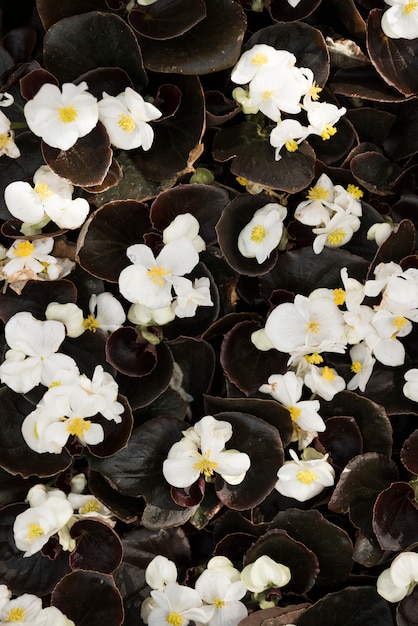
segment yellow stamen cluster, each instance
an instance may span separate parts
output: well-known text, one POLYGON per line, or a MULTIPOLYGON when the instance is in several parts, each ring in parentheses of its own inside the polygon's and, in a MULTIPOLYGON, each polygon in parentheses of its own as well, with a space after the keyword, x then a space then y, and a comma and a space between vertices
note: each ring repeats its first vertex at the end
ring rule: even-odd
POLYGON ((92 422, 81 417, 69 418, 67 424, 67 430, 70 434, 75 436, 80 437, 87 431, 89 430, 92 422))
POLYGON ((304 484, 309 485, 313 483, 314 481, 318 479, 318 477, 313 471, 304 469, 306 470, 300 470, 296 475, 296 479, 297 477, 298 481, 304 484))
POLYGON ((357 186, 353 184, 349 184, 347 187, 347 191, 355 198, 357 199, 361 199, 362 198, 364 194, 362 190, 357 186))
POLYGON ((292 422, 296 422, 302 412, 301 409, 294 406, 290 406, 286 407, 290 414, 292 422))
POLYGON ((29 541, 34 541, 39 537, 43 535, 44 535, 44 531, 40 525, 35 523, 33 523, 29 525, 28 532, 28 537, 29 541))
POLYGON ((75 108, 71 105, 70 105, 66 107, 59 107, 58 110, 58 114, 60 118, 61 121, 65 124, 69 123, 74 122, 77 117, 78 114, 75 108))
POLYGON ((255 65, 260 66, 264 65, 268 63, 268 57, 264 54, 261 52, 257 52, 251 59, 251 63, 255 65))
POLYGON ((171 626, 182 626, 183 622, 183 618, 179 613, 173 612, 169 612, 166 617, 166 622, 171 626))
POLYGON ((409 15, 415 11, 418 7, 418 1, 414 0, 408 0, 408 2, 404 5, 403 9, 403 13, 407 15, 409 15))
POLYGON ((204 474, 205 478, 210 478, 213 474, 218 464, 217 462, 210 460, 210 451, 206 451, 196 463, 194 463, 193 468, 199 471, 199 473, 204 474))
POLYGON ((317 365, 322 363, 323 361, 323 357, 319 354, 315 352, 314 353, 305 355, 305 360, 310 364, 312 364, 317 365))
POLYGON ((351 371, 356 374, 360 372, 363 368, 363 366, 360 361, 353 361, 351 367, 351 371))
POLYGON ((13 251, 13 254, 19 257, 30 257, 33 252, 35 248, 35 246, 29 241, 25 240, 18 243, 13 251))
POLYGON ((339 289, 334 289, 333 293, 333 297, 334 303, 338 306, 342 305, 345 303, 346 297, 346 291, 341 288, 337 288, 339 289))
POLYGON ((324 129, 321 135, 322 138, 325 142, 325 140, 329 140, 331 137, 332 136, 336 134, 337 130, 334 126, 328 125, 324 128, 324 129))
POLYGON ((119 117, 118 124, 119 126, 123 131, 131 133, 135 128, 135 123, 134 119, 130 116, 126 114, 120 114, 119 117))
POLYGON ((98 327, 99 329, 100 325, 94 316, 90 314, 87 318, 84 319, 82 323, 84 328, 94 333, 96 332, 96 331, 98 327))
POLYGON ((329 192, 329 190, 328 190, 323 187, 319 185, 310 188, 307 193, 306 198, 310 200, 328 200, 329 192))
POLYGON ((47 184, 40 182, 36 184, 34 188, 34 192, 35 192, 40 196, 41 200, 45 200, 53 196, 53 192, 50 189, 47 184))
POLYGON ((259 244, 263 241, 267 233, 266 229, 261 225, 259 224, 252 228, 251 234, 250 238, 254 243, 259 244))
POLYGON ((262 97, 262 98, 264 101, 267 100, 272 97, 272 96, 274 92, 271 90, 267 90, 263 92, 262 97))
POLYGON ((5 149, 8 144, 10 141, 10 136, 11 138, 10 132, 6 132, 8 133, 4 133, 0 134, 0 148, 5 149))
POLYGON ((19 607, 14 607, 8 612, 6 617, 5 622, 21 622, 24 620, 26 612, 25 610, 19 607))
POLYGON ((82 514, 86 514, 94 512, 98 512, 100 509, 100 503, 96 500, 94 498, 90 498, 78 511, 82 514))
POLYGON ((163 277, 171 274, 171 271, 166 269, 161 266, 153 266, 147 271, 147 275, 155 285, 160 285, 158 286, 163 287, 165 282, 163 277))
POLYGON ((236 179, 239 184, 243 186, 245 186, 247 185, 249 181, 245 177, 237 176, 236 179))
POLYGON ((317 320, 313 320, 313 321, 308 322, 306 326, 306 332, 313 332, 311 333, 316 334, 319 332, 320 326, 319 322, 317 320))
POLYGON ((220 609, 225 607, 225 601, 220 599, 221 598, 215 597, 213 600, 213 604, 216 608, 220 609))
POLYGON ((293 139, 289 139, 285 144, 286 149, 290 152, 295 152, 298 148, 299 147, 297 142, 293 139))
POLYGON ((322 89, 317 85, 316 81, 313 81, 313 83, 308 92, 312 99, 312 100, 317 101, 319 98, 319 94, 321 93, 322 89))
POLYGON ((331 382, 335 379, 336 375, 334 374, 333 369, 327 366, 326 365, 323 369, 322 373, 322 377, 326 380, 330 382, 331 382))
POLYGON ((327 238, 327 242, 332 246, 337 246, 341 245, 343 241, 346 236, 346 233, 341 227, 336 230, 328 234, 327 238))

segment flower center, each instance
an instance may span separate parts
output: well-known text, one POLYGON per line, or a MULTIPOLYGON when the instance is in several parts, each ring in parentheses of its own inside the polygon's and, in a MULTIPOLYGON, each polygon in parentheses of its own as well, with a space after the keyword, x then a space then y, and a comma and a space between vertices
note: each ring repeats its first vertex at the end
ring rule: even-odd
POLYGON ((83 319, 82 323, 84 328, 94 333, 96 332, 96 331, 98 327, 99 329, 100 325, 94 316, 90 314, 87 318, 83 319))
POLYGON ((334 289, 333 294, 333 296, 334 302, 337 306, 342 305, 345 303, 346 295, 345 291, 341 288, 337 288, 339 289, 334 289))
POLYGON ((39 537, 43 535, 44 535, 44 531, 40 525, 38 524, 34 523, 30 525, 28 529, 28 537, 29 541, 34 541, 39 537))
POLYGON ((326 125, 321 135, 322 139, 325 140, 329 140, 331 137, 332 136, 336 134, 337 130, 334 126, 328 125, 326 125))
POLYGON ((27 612, 23 609, 19 607, 15 607, 8 612, 6 617, 5 622, 20 622, 24 620, 25 614, 27 612))
POLYGON ((289 140, 285 143, 285 145, 286 149, 290 152, 294 152, 298 149, 298 145, 296 141, 293 139, 289 140))
POLYGON ((206 451, 196 463, 194 463, 193 468, 199 471, 199 473, 204 474, 205 478, 208 478, 212 476, 218 464, 217 462, 210 460, 210 451, 206 451))
POLYGON ((320 325, 318 321, 317 320, 313 320, 313 321, 308 322, 306 328, 306 332, 312 332, 313 334, 317 334, 319 331, 320 325))
POLYGON ((81 417, 75 417, 68 419, 67 430, 70 434, 75 436, 80 437, 84 434, 84 432, 89 430, 92 422, 81 417))
POLYGON ((90 498, 79 510, 80 513, 85 514, 93 512, 98 512, 100 509, 100 503, 96 500, 92 498, 90 498))
POLYGON ((10 140, 10 133, 2 133, 4 134, 0 134, 0 148, 6 148, 10 140))
POLYGON ((236 179, 239 184, 243 186, 246 186, 248 183, 248 179, 244 178, 246 177, 237 176, 236 179))
POLYGON ((262 97, 262 98, 264 101, 270 99, 272 96, 274 92, 271 90, 267 90, 263 92, 262 97))
POLYGON ((296 475, 296 479, 297 477, 298 481, 304 484, 309 485, 311 484, 318 479, 318 477, 313 471, 304 469, 306 470, 300 470, 296 475))
POLYGON ((308 92, 312 99, 313 100, 315 101, 319 99, 319 95, 322 90, 317 84, 316 81, 313 81, 313 83, 311 87, 309 88, 308 92))
POLYGON ((353 361, 351 367, 351 371, 356 374, 360 372, 363 368, 363 366, 360 361, 353 361))
POLYGON ((397 329, 398 331, 406 325, 408 321, 405 317, 396 317, 395 319, 394 317, 393 323, 397 329))
POLYGON ((364 194, 362 190, 357 186, 353 184, 349 184, 347 187, 347 191, 355 198, 357 199, 361 199, 362 198, 364 194))
POLYGON ((134 119, 130 116, 126 114, 120 114, 119 117, 118 124, 123 131, 131 133, 135 128, 136 125, 134 119))
POLYGON ((220 609, 225 607, 225 601, 216 596, 213 600, 213 604, 216 608, 220 609))
POLYGON ((334 373, 333 372, 332 368, 325 366, 323 369, 322 376, 324 379, 330 382, 332 382, 335 378, 336 377, 334 373))
POLYGON ((412 13, 417 9, 418 5, 418 1, 414 0, 408 0, 408 2, 404 5, 403 9, 403 13, 407 15, 411 14, 412 13))
POLYGON ((294 406, 290 406, 286 407, 290 414, 292 422, 296 422, 302 412, 301 409, 294 406))
POLYGON ((61 121, 65 124, 73 122, 76 118, 78 114, 77 113, 76 109, 71 105, 70 105, 66 107, 59 107, 58 109, 58 113, 61 121))
POLYGON ((25 240, 16 244, 15 248, 12 253, 19 257, 30 257, 33 252, 35 248, 35 246, 29 241, 25 240))
POLYGON ((50 197, 53 196, 53 193, 49 188, 47 184, 39 182, 35 185, 34 190, 39 196, 40 196, 41 200, 45 200, 50 197))
POLYGON ((319 185, 316 185, 308 190, 308 194, 307 194, 306 198, 312 200, 327 200, 329 195, 329 190, 328 190, 323 187, 319 185))
POLYGON ((305 360, 310 364, 316 364, 314 365, 321 364, 323 361, 323 359, 321 355, 315 352, 310 355, 305 355, 305 360))
POLYGON ((332 246, 340 246, 346 236, 345 232, 342 228, 338 228, 338 229, 328 234, 327 238, 327 242, 332 246))
POLYGON ((254 243, 259 244, 263 241, 267 233, 266 229, 261 225, 260 224, 253 227, 250 238, 254 243))
POLYGON ((154 284, 163 287, 165 282, 163 277, 171 274, 171 271, 166 269, 161 266, 152 266, 147 272, 147 274, 151 280, 154 284))
POLYGON ((172 626, 182 626, 183 621, 183 617, 178 613, 174 612, 169 612, 166 617, 166 622, 172 626))
POLYGON ((260 66, 264 65, 268 63, 268 57, 264 54, 260 52, 257 52, 251 59, 251 63, 255 65, 260 66))

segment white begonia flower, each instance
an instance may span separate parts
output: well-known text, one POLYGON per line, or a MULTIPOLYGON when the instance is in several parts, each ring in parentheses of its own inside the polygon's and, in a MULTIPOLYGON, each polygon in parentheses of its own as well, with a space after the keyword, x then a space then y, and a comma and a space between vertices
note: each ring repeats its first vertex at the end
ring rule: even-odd
POLYGON ((5 606, 12 596, 11 592, 5 584, 0 584, 0 612, 1 612, 4 606, 5 606))
POLYGON ((396 316, 386 310, 382 309, 375 312, 371 321, 372 332, 365 336, 364 340, 373 353, 377 360, 385 365, 395 367, 404 363, 405 359, 405 349, 403 345, 397 338, 407 335, 412 329, 412 323, 403 316, 396 316))
POLYGON ((78 381, 81 389, 89 395, 93 400, 96 410, 106 419, 120 423, 122 420, 121 416, 124 411, 123 404, 117 401, 119 391, 118 386, 112 375, 105 371, 101 365, 96 365, 91 381, 86 375, 81 375, 78 381))
POLYGON ((237 245, 240 252, 245 258, 255 258, 259 264, 263 263, 269 257, 271 253, 279 244, 282 237, 283 229, 283 221, 287 214, 287 209, 281 205, 276 203, 270 203, 256 211, 250 221, 241 231, 238 237, 237 245))
POLYGON ((58 608, 54 606, 50 606, 43 609, 36 618, 34 622, 33 621, 33 626, 75 626, 75 623, 64 615, 58 608))
POLYGON ((91 94, 87 92, 88 84, 84 81, 77 85, 70 83, 64 83, 61 90, 55 85, 47 83, 42 86, 34 97, 24 105, 24 114, 29 128, 35 135, 42 138, 49 146, 62 150, 68 150, 76 143, 79 138, 85 136, 92 131, 98 121, 99 110, 96 98, 91 94))
POLYGON ((288 410, 292 421, 294 425, 305 431, 310 431, 323 432, 326 428, 325 423, 318 413, 320 408, 320 404, 318 400, 299 401, 302 395, 303 379, 299 377, 292 371, 288 371, 284 375, 278 374, 271 375, 268 379, 268 384, 261 385, 259 389, 262 393, 268 393, 288 410))
POLYGON ((141 326, 161 326, 170 322, 176 317, 172 306, 170 302, 170 305, 156 309, 151 310, 151 309, 141 304, 132 304, 128 311, 127 318, 131 323, 141 326))
POLYGON ((227 557, 223 556, 215 556, 210 559, 207 564, 207 569, 210 571, 222 573, 224 575, 232 582, 240 580, 240 572, 234 567, 232 562, 227 557))
POLYGON ((261 351, 267 351, 274 348, 273 344, 268 337, 266 333, 264 328, 254 331, 251 335, 251 341, 256 348, 261 351))
POLYGON ((146 582, 152 589, 156 590, 163 591, 168 583, 175 583, 178 575, 175 563, 163 555, 157 555, 149 563, 145 570, 145 578, 146 582))
POLYGON ((0 612, 0 625, 11 623, 20 624, 23 626, 30 626, 35 623, 35 621, 41 612, 42 610, 42 600, 33 594, 24 594, 19 597, 10 600, 5 604, 0 612))
POLYGON ((367 233, 367 239, 370 241, 375 241, 379 248, 389 237, 393 231, 393 227, 387 222, 374 223, 368 230, 367 233))
POLYGON ((304 97, 304 104, 306 107, 309 124, 308 128, 310 134, 318 135, 324 140, 330 139, 337 131, 335 125, 346 112, 346 108, 344 107, 339 108, 335 105, 327 102, 310 102, 304 97))
POLYGON ((203 608, 206 612, 207 618, 206 622, 211 626, 235 626, 248 615, 247 607, 240 601, 245 595, 247 590, 245 584, 240 580, 233 582, 224 574, 218 571, 206 569, 199 577, 195 584, 195 588, 205 604, 203 608))
POLYGON ((51 375, 56 371, 73 365, 73 359, 67 355, 56 353, 65 337, 65 326, 60 322, 52 320, 41 321, 34 318, 31 313, 22 311, 16 314, 9 319, 5 327, 5 334, 6 342, 10 348, 6 353, 4 362, 0 365, 0 375, 1 381, 18 393, 26 393, 39 384, 48 385, 47 380, 51 380, 51 375))
POLYGON ((256 114, 259 110, 258 106, 254 106, 251 101, 248 90, 240 87, 236 87, 232 92, 232 96, 235 101, 241 106, 243 113, 247 115, 252 114, 256 114))
POLYGON ((349 354, 352 362, 351 367, 351 371, 354 375, 347 384, 347 390, 353 390, 359 388, 361 392, 364 392, 368 381, 372 373, 374 365, 376 361, 372 356, 371 351, 365 343, 362 342, 355 345, 350 349, 349 354))
POLYGON ((42 505, 51 497, 61 498, 66 500, 67 498, 66 494, 61 490, 54 488, 50 488, 43 484, 37 484, 29 489, 26 499, 30 507, 38 507, 42 505))
POLYGON ((331 180, 326 174, 322 174, 318 179, 316 184, 308 190, 306 197, 307 199, 298 204, 295 211, 295 219, 308 226, 315 226, 324 225, 328 223, 336 208, 334 201, 334 186, 331 180))
POLYGON ((158 119, 162 114, 155 106, 144 100, 142 96, 128 86, 124 91, 114 98, 103 91, 102 98, 98 103, 99 111, 99 119, 104 125, 109 136, 110 142, 117 148, 128 150, 141 148, 146 151, 151 148, 154 137, 154 131, 148 122, 158 119))
POLYGON ((307 297, 297 294, 293 303, 284 303, 277 306, 270 314, 266 321, 265 330, 267 336, 277 350, 291 354, 296 353, 306 354, 314 352, 330 351, 335 352, 344 352, 344 324, 342 313, 331 299, 323 297, 307 297))
POLYGON ((123 269, 119 277, 119 286, 121 294, 130 302, 143 305, 152 310, 159 309, 169 306, 172 301, 172 289, 185 280, 182 276, 191 272, 199 261, 198 253, 191 242, 185 236, 166 244, 156 258, 149 247, 143 244, 134 244, 127 249, 127 255, 133 264, 123 269))
POLYGON ((292 114, 298 114, 301 110, 301 99, 306 90, 306 86, 305 81, 300 69, 291 65, 281 65, 280 67, 270 72, 259 72, 251 81, 249 85, 249 95, 252 104, 258 107, 261 112, 274 122, 277 123, 281 118, 281 112, 292 114))
POLYGON ((341 279, 343 283, 344 288, 343 292, 344 300, 341 304, 345 304, 348 311, 358 311, 365 297, 365 286, 357 280, 348 276, 348 271, 346 267, 343 267, 340 272, 341 279))
POLYGON ((314 228, 312 232, 316 235, 313 245, 313 249, 316 254, 320 254, 325 247, 336 248, 343 246, 350 241, 354 233, 359 229, 361 224, 359 218, 352 214, 348 214, 343 211, 334 214, 325 226, 314 228))
POLYGON ((11 128, 11 123, 7 116, 0 110, 0 157, 5 154, 7 156, 15 159, 20 157, 21 153, 14 140, 14 132, 11 128))
POLYGON ((406 381, 407 381, 403 387, 403 392, 406 397, 414 402, 418 402, 418 369, 413 368, 405 372, 404 376, 406 381))
POLYGON ((346 189, 340 185, 335 185, 334 190, 334 202, 338 207, 342 209, 347 213, 353 214, 359 217, 362 217, 362 208, 361 199, 363 196, 363 192, 360 188, 353 184, 349 184, 346 189))
POLYGON ((190 240, 198 253, 206 249, 205 241, 199 235, 200 224, 196 218, 190 213, 178 214, 174 219, 163 231, 163 243, 167 244, 180 238, 185 237, 190 240))
POLYGON ((393 275, 389 276, 384 290, 382 296, 382 300, 379 308, 383 308, 389 311, 399 317, 405 317, 410 320, 418 322, 418 270, 415 268, 410 268, 397 275, 393 275))
POLYGON ((275 486, 276 489, 281 495, 295 499, 301 502, 305 502, 322 492, 324 488, 334 485, 335 472, 331 465, 327 462, 328 453, 321 458, 306 461, 298 458, 297 454, 292 449, 288 449, 291 457, 292 461, 286 461, 278 471, 278 480, 275 486))
POLYGON ((152 611, 153 610, 158 606, 152 597, 147 597, 142 601, 140 609, 140 614, 141 618, 144 623, 144 624, 148 624, 149 617, 152 611))
POLYGON ((176 297, 172 304, 172 308, 175 315, 180 318, 192 317, 195 315, 196 311, 199 306, 213 306, 210 291, 210 281, 208 277, 201 277, 203 278, 193 280, 194 282, 184 280, 176 286, 176 297))
POLYGON ((83 494, 69 493, 67 498, 76 513, 81 517, 97 517, 107 519, 111 518, 112 514, 110 510, 98 500, 95 496, 87 494, 83 494))
POLYGON ((280 71, 287 67, 293 67, 296 62, 296 57, 290 52, 283 50, 278 50, 273 47, 266 44, 258 44, 243 53, 233 69, 231 75, 231 80, 237 84, 246 84, 253 80, 256 75, 261 72, 266 72, 270 75, 280 71))
POLYGON ((308 136, 308 128, 303 126, 299 121, 290 118, 281 121, 279 120, 275 128, 271 131, 269 139, 270 143, 275 149, 275 160, 278 161, 282 158, 281 151, 284 146, 288 152, 295 152, 298 148, 299 144, 308 136))
POLYGON ((402 552, 395 557, 389 569, 384 570, 377 579, 377 592, 385 599, 390 602, 398 602, 411 593, 418 582, 418 554, 414 552, 402 552))
POLYGON ((317 367, 312 364, 309 370, 304 377, 304 383, 313 393, 318 395, 329 402, 336 394, 345 389, 346 385, 344 379, 337 374, 336 370, 327 366, 321 367, 317 367))
POLYGON ((393 262, 386 263, 382 263, 378 264, 374 271, 375 276, 375 280, 367 280, 365 284, 365 295, 368 296, 375 297, 384 290, 389 281, 392 276, 400 276, 403 274, 403 270, 401 266, 393 262))
POLYGON ((106 332, 112 332, 121 327, 126 320, 126 316, 123 307, 116 297, 109 292, 105 292, 98 294, 92 294, 89 301, 89 307, 90 315, 84 321, 84 327, 94 333, 98 328, 106 332))
POLYGON ((241 573, 241 579, 248 590, 254 593, 260 593, 271 588, 280 588, 288 584, 291 579, 291 570, 285 565, 275 562, 272 558, 267 555, 263 555, 254 562, 244 567, 241 573))
POLYGON ((84 223, 90 208, 86 199, 82 198, 72 199, 74 187, 71 183, 56 174, 47 166, 40 166, 33 176, 34 187, 23 181, 14 181, 5 188, 4 196, 6 205, 12 215, 23 222, 22 231, 29 235, 41 230, 42 226, 52 220, 59 228, 68 229, 78 228, 84 223), (34 232, 30 232, 32 226, 34 232))
POLYGON ((59 277, 60 271, 56 258, 48 253, 52 251, 54 244, 54 240, 51 236, 46 238, 36 239, 32 241, 26 240, 16 239, 7 252, 7 256, 10 260, 3 266, 2 271, 8 281, 22 280, 27 279, 36 279, 38 275, 43 273, 47 275, 50 280, 55 280, 59 277))
POLYGON ((75 475, 71 478, 71 493, 81 494, 87 486, 87 480, 85 474, 81 472, 75 475))
POLYGON ((155 590, 151 591, 151 596, 156 606, 151 611, 148 617, 148 626, 187 626, 190 620, 200 623, 206 621, 206 613, 202 606, 202 601, 197 591, 188 587, 170 581, 166 586, 164 590, 155 590))
POLYGON ((56 320, 61 322, 64 324, 67 337, 76 338, 83 334, 86 330, 83 324, 84 319, 83 312, 75 303, 69 303, 61 304, 57 302, 50 302, 45 311, 45 316, 47 320, 56 320))
POLYGON ((385 0, 386 4, 391 5, 384 13, 382 17, 381 24, 382 29, 385 35, 390 38, 395 38, 414 39, 418 37, 418 2, 415 0, 385 0))
POLYGON ((206 479, 211 479, 214 473, 218 474, 229 484, 237 485, 243 481, 251 463, 249 456, 234 449, 225 449, 225 444, 232 435, 232 426, 227 422, 216 420, 211 416, 205 416, 193 427, 184 432, 184 437, 170 448, 167 458, 163 464, 163 475, 170 485, 180 488, 190 487, 199 477, 202 473, 206 479))
POLYGON ((17 548, 24 552, 24 557, 31 556, 40 550, 46 544, 50 537, 59 531, 69 521, 73 514, 73 509, 70 503, 66 499, 51 496, 42 505, 29 508, 17 516, 13 526, 14 540, 17 548))

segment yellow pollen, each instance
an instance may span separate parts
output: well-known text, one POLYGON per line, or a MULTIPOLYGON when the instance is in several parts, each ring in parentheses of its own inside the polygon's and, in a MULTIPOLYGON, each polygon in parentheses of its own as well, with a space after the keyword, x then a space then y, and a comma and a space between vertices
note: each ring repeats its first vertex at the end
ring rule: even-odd
POLYGON ((356 374, 360 372, 363 368, 363 366, 360 361, 353 361, 351 367, 351 371, 356 374))
POLYGON ((31 524, 30 525, 28 531, 28 537, 29 541, 34 541, 39 537, 43 535, 44 535, 44 531, 40 525, 35 523, 31 524))
POLYGON ((194 463, 193 468, 199 471, 199 473, 204 474, 205 478, 208 478, 212 476, 218 464, 217 462, 210 460, 210 451, 206 451, 196 463, 194 463))
POLYGON ((62 385, 61 381, 55 381, 51 382, 48 388, 52 388, 55 387, 60 386, 62 385))
POLYGON ((9 132, 7 133, 0 134, 0 148, 6 148, 10 140, 10 134, 9 132))
POLYGON ((393 323, 398 330, 398 331, 407 324, 408 320, 404 317, 396 317, 395 319, 394 317, 393 323))
POLYGON ((364 194, 362 190, 357 186, 353 184, 349 184, 347 187, 347 191, 355 198, 357 199, 361 199, 362 198, 364 194))
POLYGON ((263 100, 268 100, 272 96, 274 92, 271 90, 267 90, 263 92, 262 97, 263 100))
POLYGON ((321 135, 322 138, 325 142, 325 140, 329 140, 331 137, 332 136, 336 134, 337 130, 334 126, 328 125, 326 125, 321 135))
POLYGON ((293 139, 289 140, 285 143, 285 145, 286 149, 290 152, 295 152, 298 148, 299 147, 297 142, 293 139))
POLYGON ((213 600, 213 605, 217 608, 219 609, 224 608, 226 602, 217 597, 216 596, 213 600))
POLYGON ((118 124, 122 130, 130 133, 134 130, 136 125, 135 122, 133 118, 126 114, 120 114, 119 117, 118 124))
POLYGON ((414 0, 408 0, 408 2, 404 5, 403 9, 403 13, 407 15, 411 14, 412 13, 417 9, 418 5, 418 1, 414 0))
POLYGON ((261 225, 260 224, 253 227, 250 238, 254 243, 259 244, 263 241, 267 233, 266 229, 261 225))
POLYGON ((96 500, 94 498, 90 498, 79 510, 80 513, 85 514, 93 512, 98 512, 100 509, 100 503, 96 500))
POLYGON ((306 198, 310 200, 327 200, 329 195, 329 190, 328 190, 321 186, 320 185, 316 185, 308 190, 308 192, 306 198))
POLYGON ((171 626, 182 626, 183 622, 183 618, 179 613, 173 612, 169 612, 166 617, 166 622, 171 626))
POLYGON ((315 352, 310 355, 305 355, 305 359, 309 364, 313 364, 317 365, 322 363, 323 361, 323 359, 321 355, 315 352))
POLYGON ((322 89, 317 85, 316 81, 313 81, 313 83, 308 92, 312 99, 313 100, 315 101, 319 99, 319 94, 321 93, 322 89))
POLYGON ((243 186, 246 186, 248 183, 248 179, 244 178, 246 177, 237 176, 236 179, 239 184, 243 186))
POLYGON ((314 320, 312 321, 307 323, 306 330, 306 332, 312 332, 313 334, 317 334, 319 331, 320 325, 318 321, 314 320))
POLYGON ((94 333, 96 332, 96 331, 98 327, 99 329, 100 325, 94 316, 90 314, 87 318, 84 319, 82 323, 84 328, 94 333))
POLYGON ((257 52, 251 59, 251 63, 255 65, 260 66, 264 65, 268 63, 268 57, 264 54, 260 52, 257 52))
POLYGON ((19 607, 15 607, 8 612, 6 617, 5 622, 21 622, 24 620, 26 611, 23 609, 19 607))
POLYGON ((70 434, 75 436, 80 437, 84 434, 84 432, 89 430, 91 425, 91 421, 83 419, 82 417, 69 418, 67 424, 67 430, 70 434))
POLYGON ((341 228, 338 228, 338 229, 328 234, 327 238, 327 242, 332 246, 337 246, 341 245, 346 235, 345 231, 341 228))
POLYGON ((333 294, 333 298, 334 302, 337 306, 342 305, 345 303, 346 295, 345 291, 341 288, 337 288, 339 289, 334 289, 333 294))
POLYGON ((296 479, 297 477, 298 481, 306 485, 310 485, 318 479, 318 477, 313 471, 304 469, 306 470, 300 470, 296 475, 296 479))
POLYGON ((33 252, 35 248, 35 246, 30 242, 26 240, 25 240, 18 243, 13 251, 13 254, 19 257, 30 257, 33 252))
POLYGON ((332 382, 335 378, 336 376, 331 368, 327 366, 326 365, 323 369, 322 376, 324 379, 330 382, 332 382))
POLYGON ((59 107, 58 109, 58 113, 61 121, 65 124, 69 123, 74 122, 77 117, 78 114, 75 108, 71 105, 70 105, 66 107, 59 107))
POLYGON ((147 271, 147 275, 155 285, 160 285, 158 286, 163 287, 165 282, 163 277, 171 274, 171 271, 166 269, 161 266, 153 266, 147 271))
POLYGON ((53 193, 49 188, 47 184, 39 182, 35 185, 34 190, 39 196, 40 196, 41 200, 45 200, 53 196, 53 193))
POLYGON ((302 412, 301 409, 294 406, 290 406, 286 407, 290 414, 292 422, 296 422, 302 412))

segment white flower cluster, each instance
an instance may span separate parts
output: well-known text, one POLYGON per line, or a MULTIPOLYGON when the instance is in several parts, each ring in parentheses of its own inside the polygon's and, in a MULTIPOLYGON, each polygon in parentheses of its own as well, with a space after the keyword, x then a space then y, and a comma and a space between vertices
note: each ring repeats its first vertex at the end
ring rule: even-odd
POLYGON ((316 85, 312 69, 296 67, 296 56, 285 50, 278 50, 268 44, 258 44, 244 52, 232 71, 231 79, 235 84, 248 85, 247 89, 240 88, 234 89, 233 96, 245 113, 254 114, 259 111, 275 123, 276 127, 270 132, 270 143, 275 149, 275 159, 280 161, 282 149, 292 152, 298 149, 298 144, 311 135, 317 135, 327 140, 337 132, 335 125, 346 112, 344 107, 340 108, 328 102, 317 102, 322 89, 316 85), (282 118, 282 114, 291 115, 298 115, 302 110, 306 112, 307 126, 302 125, 299 121, 291 117, 282 118))
POLYGON ((75 626, 74 622, 66 617, 57 607, 52 606, 43 608, 41 599, 33 594, 24 594, 18 597, 12 599, 12 593, 3 583, 0 587, 0 626, 12 623, 28 626, 75 626))
POLYGON ((161 112, 153 105, 145 101, 142 96, 129 87, 115 98, 104 92, 100 101, 87 91, 89 85, 84 81, 79 84, 63 83, 62 88, 50 83, 45 83, 33 98, 24 105, 24 114, 29 128, 35 135, 42 138, 49 146, 62 150, 69 150, 80 138, 85 136, 93 130, 99 121, 103 123, 109 136, 110 142, 117 148, 128 150, 141 147, 145 150, 150 150, 154 137, 154 131, 148 122, 161 117, 161 112))
POLYGON ((190 620, 210 626, 235 626, 249 614, 242 600, 248 591, 255 593, 254 599, 263 601, 263 597, 258 598, 263 592, 273 587, 278 588, 285 586, 291 579, 291 572, 287 566, 277 563, 266 555, 259 557, 255 562, 248 565, 240 573, 228 558, 221 556, 214 557, 208 562, 207 567, 196 581, 194 589, 177 583, 177 569, 174 563, 162 555, 157 555, 146 568, 145 575, 147 584, 152 588, 151 597, 144 600, 141 607, 141 616, 144 622, 150 626, 187 626, 190 620))
POLYGON ((322 174, 315 185, 309 189, 305 200, 298 204, 295 210, 295 218, 303 224, 314 227, 313 232, 316 236, 313 245, 314 252, 318 255, 325 247, 334 248, 340 247, 349 242, 353 235, 360 227, 360 219, 362 212, 361 198, 364 194, 356 185, 348 185, 346 190, 340 185, 334 185, 326 174, 322 174))
POLYGON ((243 481, 251 463, 248 455, 233 449, 226 449, 225 444, 232 438, 232 425, 228 422, 217 420, 213 416, 207 415, 194 425, 183 432, 184 437, 170 448, 167 458, 163 464, 163 474, 168 483, 174 487, 185 488, 190 486, 203 474, 206 480, 211 480, 215 473, 219 474, 228 484, 235 485, 239 484, 243 481))
POLYGON ((381 26, 384 33, 387 37, 392 38, 414 39, 418 37, 418 0, 385 0, 386 4, 390 6, 383 14, 381 22, 381 26))
POLYGON ((36 484, 29 490, 26 500, 30 507, 16 517, 13 527, 14 540, 17 548, 24 552, 23 557, 29 557, 40 551, 53 535, 57 535, 60 544, 64 550, 70 551, 74 550, 76 543, 70 534, 71 528, 76 521, 85 517, 97 517, 114 526, 114 522, 111 519, 111 512, 94 496, 80 493, 85 489, 86 481, 84 474, 78 474, 71 479, 72 491, 67 496, 62 490, 49 487, 43 484, 36 484))
POLYGON ((283 221, 287 215, 287 209, 283 206, 277 203, 269 203, 257 210, 248 224, 242 230, 239 235, 237 244, 240 252, 245 258, 255 258, 259 264, 263 263, 270 255, 273 250, 279 246, 283 233, 283 221))
POLYGON ((46 452, 59 454, 71 435, 75 436, 82 445, 95 445, 104 441, 104 430, 101 425, 88 419, 99 414, 106 419, 120 424, 124 406, 117 401, 118 393, 118 386, 112 376, 103 370, 102 366, 96 366, 91 380, 85 375, 80 373, 76 363, 71 357, 57 352, 65 337, 65 327, 62 322, 54 320, 39 321, 28 312, 19 312, 10 318, 5 327, 5 337, 9 348, 0 367, 0 380, 18 393, 26 393, 41 383, 48 388, 34 410, 25 417, 22 426, 22 434, 28 446, 38 453, 46 452))
POLYGON ((142 326, 166 324, 176 318, 194 317, 198 306, 213 306, 210 294, 210 281, 206 276, 192 281, 184 276, 189 274, 199 262, 199 252, 205 249, 205 243, 198 234, 200 226, 196 218, 188 213, 177 216, 163 232, 163 241, 164 245, 156 258, 149 246, 142 244, 134 244, 127 249, 127 256, 133 264, 122 270, 119 279, 120 293, 132 304, 128 312, 128 318, 131 322, 142 326))
MULTIPOLYGON (((20 157, 20 151, 14 140, 14 132, 11 128, 11 123, 8 117, 0 110, 0 157, 4 154, 11 158, 15 159, 20 157)), ((3 92, 0 95, 0 107, 7 107, 12 105, 14 101, 14 97, 7 93, 3 92)))

